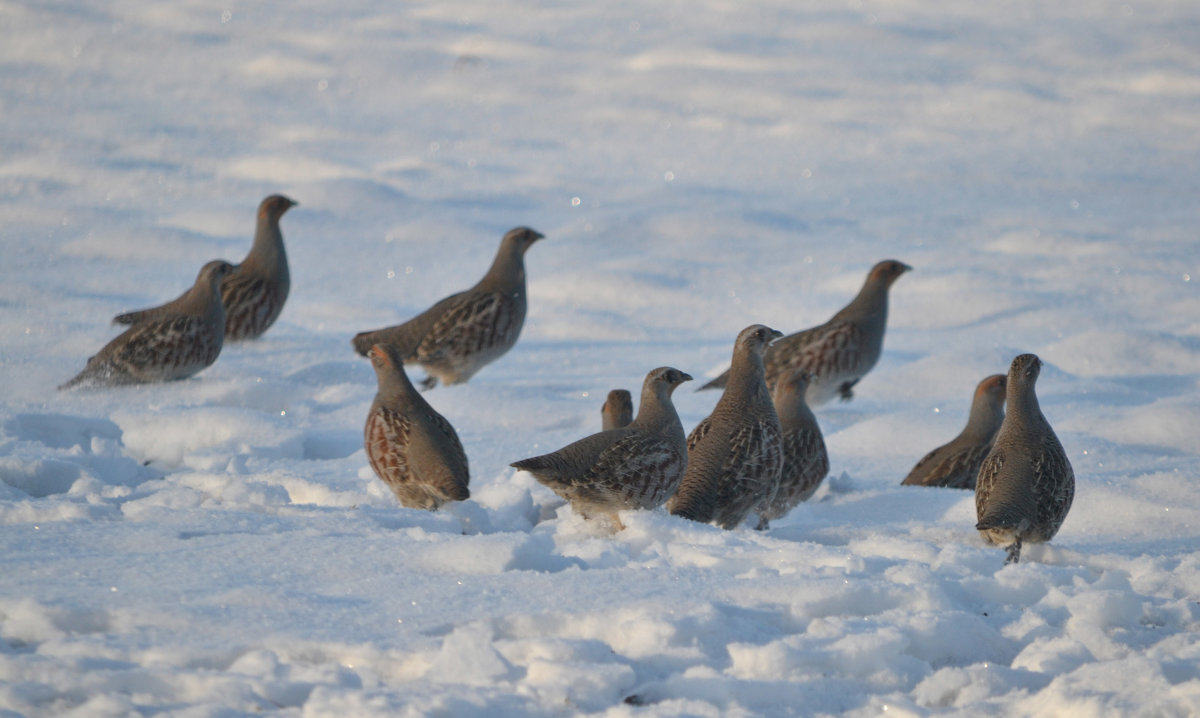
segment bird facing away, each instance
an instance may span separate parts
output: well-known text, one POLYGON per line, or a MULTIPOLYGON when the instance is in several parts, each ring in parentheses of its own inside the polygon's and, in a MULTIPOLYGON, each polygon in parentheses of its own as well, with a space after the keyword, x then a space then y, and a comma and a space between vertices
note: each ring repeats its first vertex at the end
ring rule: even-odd
POLYGON ((80 385, 107 386, 167 381, 189 377, 215 362, 223 346, 225 317, 219 291, 220 282, 235 268, 225 260, 213 260, 202 267, 193 286, 176 299, 161 306, 141 311, 133 325, 115 338, 89 359, 84 369, 75 377, 58 388, 65 389, 80 385))
POLYGON ((780 422, 783 445, 783 467, 778 490, 773 501, 759 513, 758 531, 769 528, 769 521, 785 516, 790 510, 813 495, 829 470, 827 450, 816 418, 804 399, 811 376, 802 370, 783 378, 776 384, 773 400, 780 422))
POLYGON ((683 428, 671 398, 676 387, 693 377, 672 367, 659 367, 648 374, 644 381, 638 414, 627 426, 594 434, 566 446, 552 453, 515 462, 510 466, 531 473, 540 482, 571 503, 574 510, 586 518, 607 514, 616 530, 624 528, 616 512, 628 509, 653 509, 663 504, 676 490, 687 466, 688 454, 683 428))
MULTIPOLYGON (((897 278, 913 268, 897 260, 884 260, 874 266, 856 297, 824 324, 786 336, 770 346, 764 358, 767 385, 772 391, 781 377, 803 370, 812 375, 806 398, 811 407, 822 405, 837 396, 846 401, 852 399, 852 387, 875 366, 881 353, 888 312, 888 290, 897 278)), ((728 376, 728 371, 701 387, 705 389, 725 387, 728 376)))
POLYGON ((405 364, 420 364, 429 375, 422 383, 425 388, 433 388, 439 380, 448 385, 465 382, 484 366, 503 355, 516 343, 523 324, 527 308, 524 253, 544 235, 526 227, 518 227, 511 230, 504 236, 492 266, 480 281, 471 288, 443 299, 424 312, 402 324, 356 335, 352 341, 355 351, 364 355, 374 343, 391 344, 405 364))
POLYGON ((906 478, 902 481, 902 485, 942 487, 974 490, 979 469, 984 459, 992 448, 994 440, 1004 418, 1004 405, 1007 380, 1004 375, 992 375, 981 381, 976 388, 967 423, 962 432, 949 442, 929 452, 912 469, 906 478))
POLYGON ((1023 354, 1013 360, 1007 379, 1007 411, 994 442, 979 471, 975 495, 978 522, 976 527, 986 542, 1007 547, 1006 563, 1018 563, 1023 542, 1047 542, 1056 534, 1071 507, 1075 486, 1073 470, 1062 446, 1040 409, 1034 387, 1042 364, 1034 354, 1023 354))
POLYGON ((695 427, 687 439, 688 466, 678 491, 668 504, 670 513, 701 522, 714 522, 726 529, 736 528, 751 511, 763 511, 773 501, 779 485, 783 463, 783 451, 780 423, 764 380, 763 353, 772 340, 782 336, 780 332, 762 325, 750 325, 739 334, 735 343, 728 383, 712 413, 695 427))
POLYGON ((388 345, 374 345, 367 353, 377 374, 378 390, 367 417, 364 432, 364 445, 371 467, 404 507, 435 510, 446 502, 464 500, 470 497, 468 462, 462 444, 450 423, 430 406, 408 379, 397 351, 388 345))
POLYGON ((602 421, 602 430, 607 431, 612 429, 621 428, 630 424, 633 418, 633 406, 630 391, 623 389, 614 389, 609 392, 601 409, 602 421))
MULTIPOLYGON (((285 212, 297 203, 282 195, 273 195, 264 199, 259 205, 256 230, 252 247, 249 253, 224 280, 220 290, 225 312, 225 339, 231 341, 254 339, 266 331, 276 320, 287 298, 290 287, 290 278, 279 220, 285 212)), ((134 324, 162 309, 162 307, 120 314, 113 321, 119 324, 134 324)))

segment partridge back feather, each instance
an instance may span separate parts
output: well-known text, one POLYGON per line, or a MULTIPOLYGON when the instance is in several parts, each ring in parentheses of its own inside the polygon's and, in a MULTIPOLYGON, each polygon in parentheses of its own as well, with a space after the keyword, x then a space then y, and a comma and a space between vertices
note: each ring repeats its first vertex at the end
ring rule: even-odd
POLYGON ((526 315, 527 303, 523 257, 526 249, 544 236, 530 228, 518 227, 507 233, 487 274, 472 288, 445 298, 407 322, 392 327, 360 333, 351 341, 356 351, 364 355, 375 343, 392 345, 406 364, 419 364, 430 374, 423 384, 432 388, 439 380, 446 384, 464 383, 484 366, 506 353, 517 341, 526 315))
POLYGON ((571 503, 574 509, 586 518, 599 514, 609 514, 620 529, 616 511, 630 509, 652 509, 663 504, 676 490, 687 464, 687 450, 682 428, 671 399, 675 386, 692 379, 689 375, 670 367, 660 367, 650 372, 644 382, 639 413, 628 426, 591 435, 548 454, 511 463, 514 468, 530 472, 540 482, 571 503))
POLYGON ((227 261, 216 260, 206 264, 201 270, 193 286, 178 298, 164 305, 134 313, 133 325, 106 345, 88 361, 83 371, 58 389, 66 389, 81 385, 108 386, 167 381, 189 377, 215 362, 223 345, 225 316, 219 293, 219 282, 234 269, 227 261))
POLYGON ((980 466, 991 449, 1004 417, 1005 390, 1007 381, 1005 375, 992 375, 980 382, 976 389, 966 427, 951 441, 929 452, 912 469, 906 478, 902 481, 902 485, 928 486, 974 490, 980 466))
MULTIPOLYGON (((819 406, 839 395, 844 401, 852 398, 854 385, 874 367, 881 353, 888 312, 888 289, 897 278, 913 268, 897 260, 885 260, 874 265, 857 297, 824 324, 786 336, 769 347, 764 357, 767 386, 773 391, 780 378, 804 371, 812 375, 806 398, 809 406, 819 406)), ((704 385, 701 389, 725 387, 729 375, 728 371, 704 385)))
POLYGON ((379 389, 368 414, 364 430, 364 445, 369 462, 376 474, 393 492, 401 504, 406 507, 433 510, 450 501, 460 501, 469 498, 469 468, 465 452, 457 434, 449 422, 428 404, 408 379, 399 356, 387 345, 375 345, 368 354, 376 371, 379 389))
POLYGON ((782 470, 783 460, 780 424, 765 385, 762 357, 765 349, 780 333, 762 325, 753 325, 741 331, 735 343, 729 381, 722 396, 710 415, 698 425, 688 437, 688 467, 676 495, 667 503, 671 513, 701 522, 714 522, 726 529, 736 528, 750 512, 764 510, 775 497, 782 470))
POLYGON ((1060 442, 1042 413, 1034 390, 1042 362, 1034 354, 1023 354, 1014 359, 1007 378, 1007 412, 991 450, 983 462, 978 475, 975 497, 978 521, 976 527, 987 542, 1007 546, 1007 562, 1018 562, 1023 542, 1044 542, 1052 539, 1061 526, 1073 501, 1075 484, 1073 470, 1060 442))
POLYGON ((827 451, 819 425, 804 396, 811 376, 803 371, 780 380, 772 397, 781 423, 783 467, 777 493, 773 501, 759 513, 760 519, 757 529, 767 529, 769 521, 785 516, 790 510, 813 495, 828 472, 829 466, 827 451))

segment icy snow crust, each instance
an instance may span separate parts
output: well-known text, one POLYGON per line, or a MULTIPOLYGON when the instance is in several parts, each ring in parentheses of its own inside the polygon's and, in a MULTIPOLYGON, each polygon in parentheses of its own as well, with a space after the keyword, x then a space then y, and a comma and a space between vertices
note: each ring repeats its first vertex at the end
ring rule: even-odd
POLYGON ((729 3, 259 2, 67 2, 0 2, 0 337, 0 714, 36 716, 504 716, 991 715, 1180 716, 1200 714, 1200 463, 1200 253, 1196 235, 1200 131, 1200 7, 1192 2, 782 2, 729 3), (508 462, 554 449, 597 429, 607 390, 638 387, 649 368, 671 364, 698 377, 675 397, 687 430, 708 413, 718 394, 690 390, 725 367, 736 331, 756 321, 790 332, 823 321, 853 296, 873 262, 892 256, 916 267, 895 284, 884 357, 850 402, 819 409, 833 468, 819 494, 766 532, 724 531, 655 512, 623 514, 627 531, 607 537, 508 462), (398 322, 482 276, 504 231, 522 223, 548 235, 528 253, 530 315, 517 348, 462 386, 436 388, 427 397, 456 427, 471 460, 473 499, 436 514, 402 509, 366 466, 360 429, 376 386, 371 367, 348 346, 354 332, 398 322), (1078 498, 1059 535, 1012 567, 974 532, 973 497, 963 492, 898 486, 914 461, 962 429, 974 384, 1028 350, 1045 359, 1038 394, 1076 469, 1078 498), (215 366, 181 383, 90 392, 55 393, 114 334, 111 316, 178 296, 206 260, 245 256, 259 200, 278 191, 301 202, 283 220, 294 286, 279 323, 259 342, 227 347, 215 366))

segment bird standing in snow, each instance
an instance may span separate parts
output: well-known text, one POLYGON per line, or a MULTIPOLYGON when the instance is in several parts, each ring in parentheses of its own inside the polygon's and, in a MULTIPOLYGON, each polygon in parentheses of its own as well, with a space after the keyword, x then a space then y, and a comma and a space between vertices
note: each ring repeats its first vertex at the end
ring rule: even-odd
POLYGON ((256 230, 251 250, 232 274, 225 279, 222 285, 222 297, 226 311, 226 339, 234 341, 254 339, 262 335, 276 320, 281 312, 290 290, 290 277, 286 253, 279 224, 280 219, 296 202, 281 195, 272 195, 262 201, 258 209, 256 230))
POLYGON ((701 522, 714 522, 726 529, 735 529, 752 511, 761 511, 770 505, 778 489, 783 463, 783 450, 780 423, 764 380, 763 354, 771 341, 781 336, 780 332, 762 325, 751 325, 740 332, 735 343, 729 377, 723 394, 710 415, 699 423, 687 438, 688 467, 676 495, 668 503, 670 513, 701 522))
POLYGON ((364 430, 364 445, 369 462, 376 474, 393 492, 404 507, 434 510, 446 502, 464 500, 470 497, 468 462, 463 446, 451 424, 430 406, 408 379, 398 353, 389 345, 375 345, 367 351, 377 376, 378 391, 369 411, 364 430))
POLYGON ((606 431, 613 429, 621 428, 630 424, 633 419, 633 406, 630 391, 623 389, 614 389, 609 392, 601 409, 602 421, 602 430, 606 431))
POLYGON ((625 427, 602 431, 568 445, 552 453, 515 462, 511 466, 531 473, 540 482, 571 503, 574 510, 587 518, 597 514, 608 515, 617 531, 623 528, 616 511, 630 509, 653 509, 663 504, 677 488, 687 466, 688 454, 683 428, 671 399, 672 393, 679 384, 692 379, 690 375, 670 367, 661 367, 649 372, 644 382, 637 417, 625 427))
MULTIPOLYGON (((913 268, 897 260, 884 260, 873 267, 857 296, 825 324, 786 336, 769 347, 764 358, 767 386, 773 389, 781 377, 803 370, 812 375, 806 398, 809 405, 813 407, 826 403, 836 396, 850 401, 853 386, 874 367, 880 357, 888 314, 888 290, 897 278, 913 268)), ((729 375, 728 371, 701 387, 705 389, 725 387, 729 375)))
POLYGON ((1035 354, 1023 354, 1013 360, 1007 378, 1007 411, 992 448, 979 470, 975 495, 978 522, 976 528, 987 542, 1007 547, 1006 563, 1018 563, 1023 542, 1046 542, 1053 538, 1061 526, 1072 504, 1075 486, 1072 467, 1058 438, 1041 411, 1034 387, 1042 364, 1035 354))
POLYGON ((81 385, 107 386, 167 381, 189 377, 215 362, 222 348, 225 328, 225 314, 219 292, 219 284, 235 267, 224 260, 214 260, 204 265, 192 287, 176 299, 163 305, 134 313, 131 327, 115 338, 89 359, 83 371, 58 389, 66 389, 81 385))
POLYGON ((445 385, 465 382, 484 366, 503 355, 516 343, 523 324, 527 308, 524 253, 544 235, 525 227, 519 227, 509 231, 503 238, 491 268, 478 283, 468 290, 444 298, 429 309, 401 325, 357 334, 352 341, 355 350, 364 356, 375 343, 391 344, 406 364, 420 364, 430 375, 422 382, 425 388, 433 388, 440 379, 445 385))
POLYGON ((903 481, 902 485, 943 487, 974 490, 979 469, 984 459, 992 447, 997 433, 1004 419, 1004 406, 1007 381, 1005 375, 992 375, 981 381, 975 390, 967 424, 960 434, 946 444, 932 450, 917 463, 903 481))
MULTIPOLYGON (((258 338, 274 323, 282 309, 290 290, 290 278, 279 220, 285 212, 297 203, 281 195, 273 195, 264 199, 259 205, 256 231, 250 252, 222 282, 221 295, 225 313, 225 340, 236 341, 258 338)), ((121 314, 113 319, 116 324, 135 324, 157 308, 121 314)))
POLYGON ((810 376, 807 372, 801 371, 780 379, 774 390, 773 401, 780 422, 783 445, 783 467, 777 493, 768 506, 759 512, 758 530, 767 530, 770 521, 784 516, 793 508, 813 495, 829 471, 827 450, 816 417, 808 406, 805 397, 810 376))

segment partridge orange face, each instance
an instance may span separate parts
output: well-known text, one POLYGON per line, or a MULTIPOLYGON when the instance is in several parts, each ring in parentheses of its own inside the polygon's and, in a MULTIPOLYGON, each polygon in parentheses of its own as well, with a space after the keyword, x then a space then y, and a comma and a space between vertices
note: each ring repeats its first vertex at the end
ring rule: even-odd
POLYGON ((994 398, 1003 399, 1006 389, 1007 381, 1007 377, 1003 375, 992 375, 981 382, 976 391, 976 396, 990 395, 994 398))
POLYGON ((912 270, 911 266, 897 260, 885 260, 876 264, 872 269, 870 275, 870 279, 880 281, 885 281, 889 286, 904 273, 912 270))
POLYGON ((393 365, 389 355, 382 345, 377 344, 372 346, 368 353, 374 367, 381 369, 391 368, 393 365))

